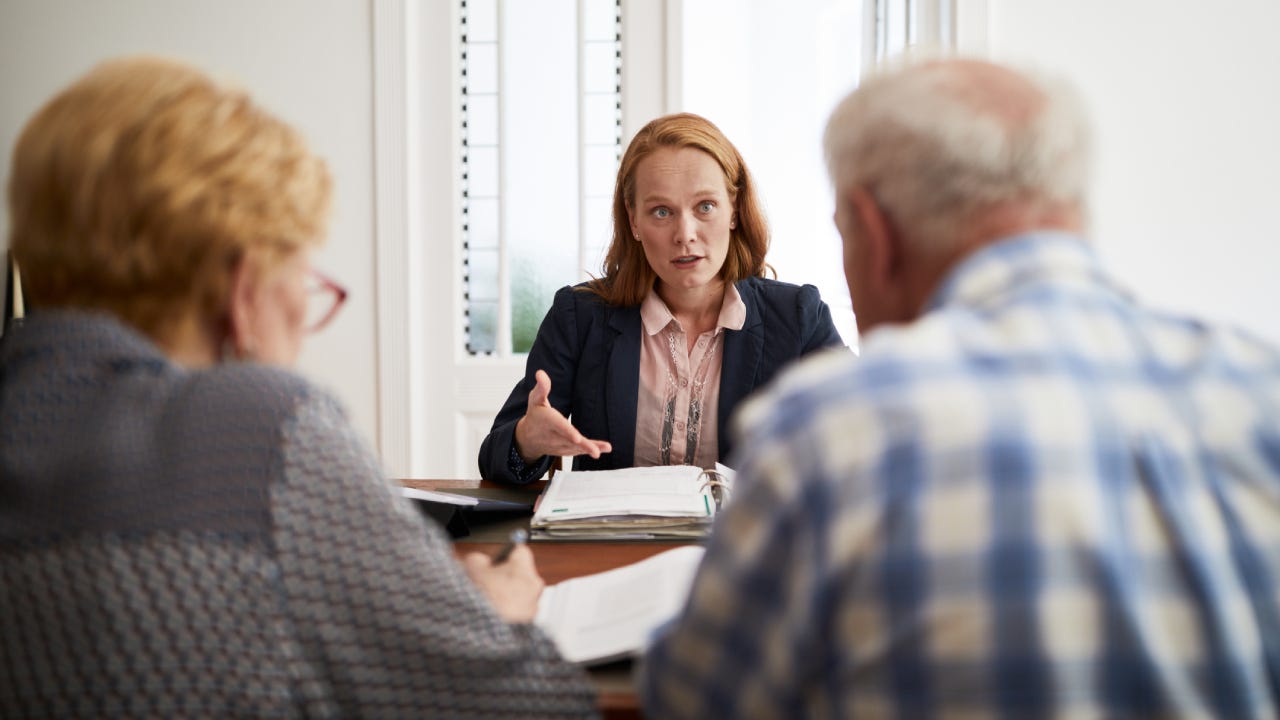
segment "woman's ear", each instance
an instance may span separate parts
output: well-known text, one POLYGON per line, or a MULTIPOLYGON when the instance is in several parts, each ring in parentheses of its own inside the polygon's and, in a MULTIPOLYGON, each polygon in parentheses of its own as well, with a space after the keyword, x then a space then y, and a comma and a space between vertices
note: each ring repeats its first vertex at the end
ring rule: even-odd
POLYGON ((252 359, 256 348, 253 320, 257 313, 257 277, 246 258, 240 258, 233 271, 227 309, 228 325, 228 335, 227 340, 235 357, 242 359, 252 359))
POLYGON ((639 240, 638 230, 636 224, 634 216, 634 210, 630 204, 625 204, 627 220, 627 232, 633 240, 639 240))

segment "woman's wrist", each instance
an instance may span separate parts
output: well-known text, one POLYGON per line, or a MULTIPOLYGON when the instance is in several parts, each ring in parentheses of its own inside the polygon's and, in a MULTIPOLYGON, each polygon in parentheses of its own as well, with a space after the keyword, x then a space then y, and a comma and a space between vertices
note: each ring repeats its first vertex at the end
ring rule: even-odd
POLYGON ((521 442, 521 433, 529 416, 524 415, 517 423, 513 437, 513 448, 526 465, 531 465, 537 463, 543 454, 536 454, 532 455, 525 450, 526 444, 521 442))

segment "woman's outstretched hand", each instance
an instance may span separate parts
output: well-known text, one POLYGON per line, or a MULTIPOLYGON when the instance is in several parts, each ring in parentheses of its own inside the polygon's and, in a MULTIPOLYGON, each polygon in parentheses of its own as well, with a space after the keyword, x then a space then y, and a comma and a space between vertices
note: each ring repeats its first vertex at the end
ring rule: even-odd
POLYGON ((550 405, 548 398, 551 390, 551 380, 544 370, 536 370, 535 386, 529 395, 528 404, 525 416, 517 423, 515 434, 516 449, 525 461, 531 463, 546 455, 562 456, 587 454, 596 459, 603 453, 612 452, 609 441, 586 439, 560 412, 550 405))

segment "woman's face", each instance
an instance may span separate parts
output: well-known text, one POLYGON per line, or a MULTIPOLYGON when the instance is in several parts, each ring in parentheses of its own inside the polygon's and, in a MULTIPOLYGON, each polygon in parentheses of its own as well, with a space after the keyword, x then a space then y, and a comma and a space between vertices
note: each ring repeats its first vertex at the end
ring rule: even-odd
POLYGON ((722 170, 713 157, 699 149, 662 147, 655 151, 638 163, 635 172, 633 205, 628 208, 633 233, 642 244, 648 263, 659 277, 659 292, 695 290, 718 285, 736 221, 733 205, 726 189, 722 170))

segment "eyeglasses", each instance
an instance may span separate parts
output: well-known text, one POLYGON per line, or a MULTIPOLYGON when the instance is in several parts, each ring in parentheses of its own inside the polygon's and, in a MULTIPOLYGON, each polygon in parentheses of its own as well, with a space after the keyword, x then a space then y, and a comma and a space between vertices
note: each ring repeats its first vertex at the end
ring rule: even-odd
POLYGON ((305 331, 309 333, 317 332, 327 326, 337 314, 347 298, 348 290, 322 272, 312 269, 306 287, 308 299, 305 331))

